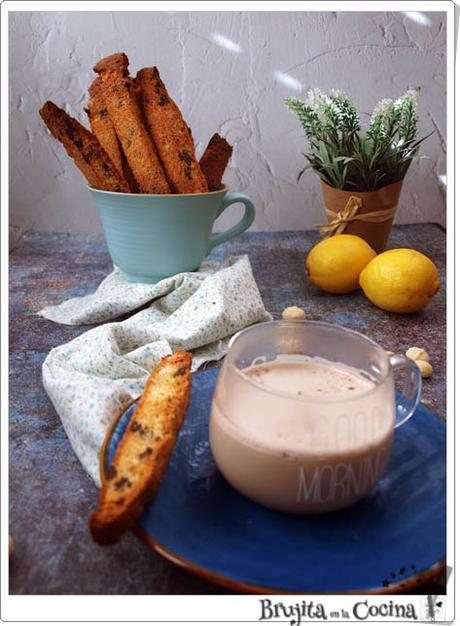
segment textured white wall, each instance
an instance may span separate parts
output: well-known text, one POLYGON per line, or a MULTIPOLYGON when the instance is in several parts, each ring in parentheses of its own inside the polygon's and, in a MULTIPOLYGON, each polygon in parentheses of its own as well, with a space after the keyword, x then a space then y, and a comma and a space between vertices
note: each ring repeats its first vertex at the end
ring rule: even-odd
MULTIPOLYGON (((434 132, 422 149, 431 158, 412 165, 406 180, 398 216, 398 222, 445 221, 444 199, 436 178, 445 171, 445 92, 446 88, 445 13, 424 13, 417 22, 403 13, 230 12, 19 12, 10 14, 10 75, 11 97, 10 136, 10 223, 15 234, 29 228, 75 232, 92 232, 101 230, 96 212, 79 172, 75 169, 59 144, 49 136, 38 115, 39 106, 49 98, 86 123, 83 107, 92 77, 91 67, 100 57, 123 49, 129 55, 132 71, 147 65, 157 65, 170 92, 180 106, 194 134, 199 154, 214 131, 224 135, 234 146, 234 154, 225 178, 232 189, 246 192, 256 203, 257 215, 253 229, 261 230, 305 229, 324 219, 318 178, 309 173, 297 185, 295 176, 304 164, 302 130, 294 117, 282 104, 283 97, 301 93, 312 87, 341 89, 354 97, 360 112, 370 112, 378 99, 398 96, 409 87, 420 88, 420 133, 434 132), (280 72, 293 78, 292 85, 283 84, 280 72)), ((238 209, 220 219, 218 226, 224 228, 237 219, 238 209)))

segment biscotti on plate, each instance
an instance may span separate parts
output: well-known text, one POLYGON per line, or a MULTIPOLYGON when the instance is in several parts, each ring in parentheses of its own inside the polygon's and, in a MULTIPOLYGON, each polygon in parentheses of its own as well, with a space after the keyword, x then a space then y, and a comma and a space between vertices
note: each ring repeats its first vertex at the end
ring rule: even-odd
POLYGON ((90 518, 90 527, 93 538, 100 544, 110 544, 116 542, 125 531, 133 526, 143 511, 145 505, 154 496, 165 471, 188 406, 191 386, 191 354, 185 351, 177 351, 173 355, 164 357, 153 370, 148 380, 143 394, 127 426, 102 486, 98 508, 90 518))

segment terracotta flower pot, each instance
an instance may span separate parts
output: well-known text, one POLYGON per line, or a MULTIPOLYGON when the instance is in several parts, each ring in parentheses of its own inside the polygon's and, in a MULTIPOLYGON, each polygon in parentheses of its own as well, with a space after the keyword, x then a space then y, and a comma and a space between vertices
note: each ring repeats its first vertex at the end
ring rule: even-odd
POLYGON ((318 226, 323 237, 346 233, 356 235, 362 238, 378 253, 385 250, 396 210, 398 206, 400 192, 402 187, 403 181, 396 182, 372 192, 346 191, 334 188, 321 181, 324 204, 327 212, 328 224, 318 226))

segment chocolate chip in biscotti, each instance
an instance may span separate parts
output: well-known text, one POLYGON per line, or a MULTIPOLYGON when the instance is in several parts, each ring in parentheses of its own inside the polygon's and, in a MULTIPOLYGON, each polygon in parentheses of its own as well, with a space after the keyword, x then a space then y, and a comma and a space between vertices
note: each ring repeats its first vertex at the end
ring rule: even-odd
POLYGON ((153 454, 153 450, 151 447, 147 447, 143 452, 139 454, 139 459, 142 459, 153 454))
POLYGON ((132 486, 132 482, 126 477, 123 476, 118 480, 115 483, 115 490, 119 491, 125 488, 132 486))
POLYGON ((187 368, 181 368, 176 372, 175 377, 180 376, 182 376, 186 374, 187 372, 187 368))

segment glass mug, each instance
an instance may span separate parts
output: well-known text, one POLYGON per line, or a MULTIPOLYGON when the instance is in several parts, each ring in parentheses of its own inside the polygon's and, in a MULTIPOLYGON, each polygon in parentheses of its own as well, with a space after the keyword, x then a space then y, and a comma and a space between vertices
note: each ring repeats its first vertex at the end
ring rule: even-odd
POLYGON ((292 513, 321 513, 340 509, 350 505, 370 494, 386 470, 391 451, 394 430, 410 418, 416 409, 421 393, 421 375, 415 363, 400 355, 388 356, 383 348, 362 334, 333 324, 311 321, 272 321, 249 327, 232 337, 213 395, 210 425, 210 444, 215 461, 225 478, 240 492, 255 501, 271 508, 292 513), (327 380, 323 379, 325 393, 320 397, 282 389, 273 390, 245 372, 246 368, 260 366, 269 369, 279 363, 280 355, 291 363, 313 358, 313 362, 354 368, 368 382, 364 391, 338 399, 327 395, 327 380), (402 374, 403 388, 395 405, 394 369, 402 374))

